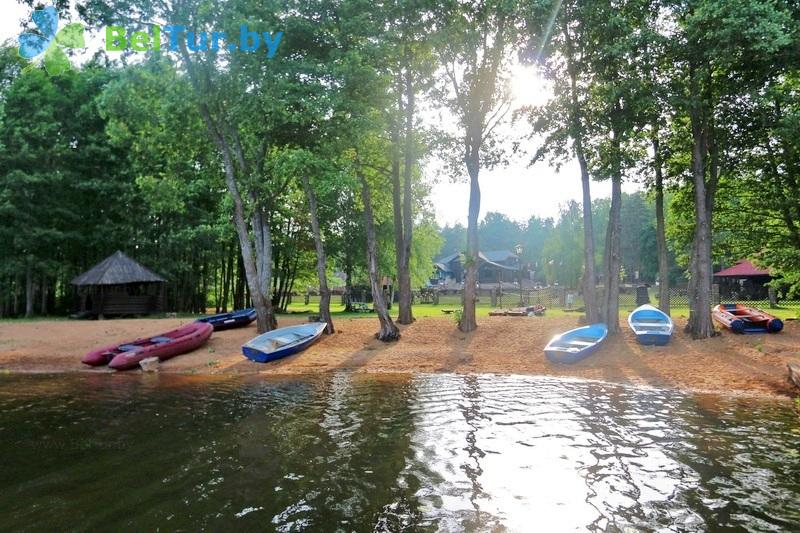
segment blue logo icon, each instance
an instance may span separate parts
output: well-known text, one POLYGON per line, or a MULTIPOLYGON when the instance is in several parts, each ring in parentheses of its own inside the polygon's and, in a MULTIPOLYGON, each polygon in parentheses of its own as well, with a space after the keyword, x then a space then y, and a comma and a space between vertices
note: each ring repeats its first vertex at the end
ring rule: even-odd
POLYGON ((52 76, 56 76, 70 69, 71 65, 67 56, 62 48, 85 48, 83 24, 77 23, 68 24, 59 31, 58 26, 59 18, 57 10, 51 5, 43 9, 35 10, 32 15, 32 19, 40 33, 22 33, 19 37, 19 53, 21 57, 28 59, 35 59, 43 55, 42 61, 47 72, 52 76))

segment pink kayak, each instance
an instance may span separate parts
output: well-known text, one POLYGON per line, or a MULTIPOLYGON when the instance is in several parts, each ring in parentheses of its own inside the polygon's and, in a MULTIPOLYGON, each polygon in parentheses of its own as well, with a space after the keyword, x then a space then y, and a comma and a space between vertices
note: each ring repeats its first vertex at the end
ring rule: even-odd
POLYGON ((91 366, 100 366, 108 364, 111 369, 122 370, 136 367, 141 360, 151 357, 157 357, 162 361, 181 354, 189 352, 203 345, 212 334, 214 328, 211 324, 200 322, 193 322, 174 330, 153 337, 141 338, 130 342, 117 344, 97 349, 88 353, 82 358, 82 362, 91 366))

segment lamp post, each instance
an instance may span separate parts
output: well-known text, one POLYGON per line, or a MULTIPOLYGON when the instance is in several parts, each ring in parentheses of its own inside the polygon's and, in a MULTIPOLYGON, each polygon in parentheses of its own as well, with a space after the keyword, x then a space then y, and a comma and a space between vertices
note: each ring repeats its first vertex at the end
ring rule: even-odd
POLYGON ((518 263, 519 280, 520 298, 520 306, 524 306, 523 297, 522 270, 522 266, 521 257, 523 250, 521 243, 515 246, 515 251, 517 255, 518 263))

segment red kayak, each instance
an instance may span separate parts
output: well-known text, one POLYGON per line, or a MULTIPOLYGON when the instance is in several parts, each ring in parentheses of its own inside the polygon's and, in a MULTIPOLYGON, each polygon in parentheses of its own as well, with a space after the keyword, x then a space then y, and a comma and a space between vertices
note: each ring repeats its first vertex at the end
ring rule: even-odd
POLYGON ((157 336, 137 339, 131 342, 112 345, 91 351, 82 358, 82 362, 91 366, 100 366, 108 364, 109 367, 118 370, 123 370, 136 367, 141 360, 151 357, 157 357, 162 361, 181 354, 189 352, 203 345, 213 333, 213 327, 210 323, 194 322, 157 336))

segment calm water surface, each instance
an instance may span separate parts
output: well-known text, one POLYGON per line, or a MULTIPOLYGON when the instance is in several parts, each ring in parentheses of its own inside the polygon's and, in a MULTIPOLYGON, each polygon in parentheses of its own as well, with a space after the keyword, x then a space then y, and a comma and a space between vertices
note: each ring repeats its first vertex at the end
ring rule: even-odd
POLYGON ((705 531, 728 530, 781 531, 800 529, 800 419, 789 401, 744 400, 549 378, 439 375, 392 378, 341 374, 281 380, 215 379, 160 375, 129 375, 0 377, 0 530, 122 529, 133 530, 422 531, 617 531, 623 530, 705 531))

